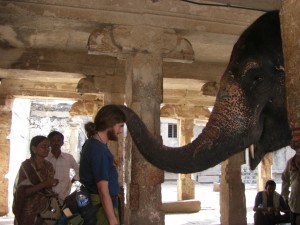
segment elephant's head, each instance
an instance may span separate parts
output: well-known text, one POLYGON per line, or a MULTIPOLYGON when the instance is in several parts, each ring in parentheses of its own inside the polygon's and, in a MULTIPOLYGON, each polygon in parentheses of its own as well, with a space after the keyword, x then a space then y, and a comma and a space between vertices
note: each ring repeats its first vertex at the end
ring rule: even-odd
POLYGON ((266 153, 277 150, 289 144, 291 136, 288 124, 287 115, 285 89, 285 74, 284 70, 279 17, 278 11, 266 13, 254 22, 240 37, 233 49, 229 64, 221 79, 220 87, 212 113, 206 126, 201 134, 191 143, 181 147, 175 148, 164 146, 151 135, 136 114, 130 109, 124 106, 119 107, 125 112, 127 119, 127 127, 138 149, 147 160, 154 165, 164 170, 177 173, 189 173, 204 170, 218 164, 232 155, 243 150, 251 145, 254 145, 254 157, 251 161, 251 168, 254 169, 266 153))

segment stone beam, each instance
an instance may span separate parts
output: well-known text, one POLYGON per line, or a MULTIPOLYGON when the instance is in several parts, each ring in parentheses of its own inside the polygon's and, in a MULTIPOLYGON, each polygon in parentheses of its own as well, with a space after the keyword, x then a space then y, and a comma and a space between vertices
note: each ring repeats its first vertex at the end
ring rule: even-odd
POLYGON ((9 49, 3 50, 2 48, 0 56, 0 68, 11 69, 33 70, 42 71, 53 71, 75 73, 79 73, 87 75, 102 75, 109 74, 124 75, 124 62, 123 62, 112 57, 104 56, 88 55, 87 52, 54 50, 52 49, 9 49))
MULTIPOLYGON (((14 49, 2 49, 0 56, 0 68, 8 69, 12 69, 46 71, 53 71, 75 73, 80 73, 86 75, 96 75, 96 76, 108 74, 113 74, 123 76, 125 73, 125 62, 122 60, 118 60, 113 57, 102 55, 87 55, 87 52, 71 52, 59 50, 47 49, 23 49, 18 48, 14 49)), ((202 80, 209 80, 219 82, 221 76, 225 70, 227 64, 219 63, 201 62, 185 63, 163 62, 163 74, 164 78, 179 78, 186 79, 186 78, 202 80)), ((2 75, 0 72, 0 78, 2 75)))
POLYGON ((81 97, 75 91, 77 83, 70 84, 72 83, 64 84, 66 83, 57 83, 51 82, 53 83, 38 81, 33 82, 28 80, 12 79, 2 79, 1 82, 0 95, 8 95, 19 96, 26 97, 24 96, 37 97, 56 98, 73 99, 77 99, 81 97))
POLYGON ((67 0, 58 2, 54 5, 52 0, 44 0, 38 2, 22 1, 0 1, 0 13, 6 14, 30 16, 35 17, 35 21, 39 20, 39 17, 46 15, 50 19, 54 20, 58 18, 62 18, 71 21, 87 21, 106 24, 130 25, 134 26, 141 25, 146 25, 155 27, 176 29, 181 30, 201 30, 209 32, 234 34, 240 34, 245 28, 249 24, 262 14, 262 12, 256 11, 229 10, 225 7, 195 7, 195 5, 182 1, 176 1, 170 0, 154 2, 149 1, 143 2, 135 0, 129 2, 120 0, 115 1, 110 4, 102 1, 97 2, 91 1, 82 1, 74 3, 72 0, 67 0))
POLYGON ((25 80, 34 82, 37 81, 41 81, 51 83, 68 83, 72 84, 78 83, 79 80, 85 76, 79 73, 74 73, 54 72, 39 71, 33 70, 9 69, 1 69, 0 67, 0 78, 5 79, 25 80))
POLYGON ((229 6, 227 7, 234 6, 247 8, 251 8, 253 9, 269 11, 274 10, 279 10, 280 8, 280 6, 281 0, 262 0, 256 1, 256 3, 254 6, 253 1, 235 0, 229 0, 231 1, 225 0, 215 0, 212 2, 216 3, 216 2, 224 5, 225 6, 229 6))
POLYGON ((227 64, 228 63, 222 63, 200 62, 195 62, 187 64, 177 63, 164 62, 163 67, 163 72, 164 78, 182 78, 197 79, 207 81, 212 81, 219 82, 226 68, 227 64))
POLYGON ((203 95, 200 91, 186 90, 182 90, 174 89, 176 90, 168 89, 164 89, 164 91, 163 102, 167 104, 184 105, 200 105, 204 106, 209 107, 213 106, 215 102, 215 97, 211 96, 207 96, 203 95))
POLYGON ((180 106, 182 105, 177 105, 165 104, 164 105, 161 109, 160 114, 161 117, 182 118, 198 119, 203 120, 208 120, 209 116, 210 116, 210 112, 206 107, 196 106, 191 106, 185 105, 185 107, 180 106))

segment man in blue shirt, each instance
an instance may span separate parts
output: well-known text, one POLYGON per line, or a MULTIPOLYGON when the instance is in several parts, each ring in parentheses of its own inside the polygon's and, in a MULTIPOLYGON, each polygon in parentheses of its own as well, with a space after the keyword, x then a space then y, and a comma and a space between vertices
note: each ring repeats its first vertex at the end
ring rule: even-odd
POLYGON ((255 199, 255 204, 253 210, 255 211, 254 218, 254 225, 274 225, 278 223, 282 223, 289 222, 289 209, 284 200, 282 196, 275 191, 276 187, 276 183, 272 180, 268 180, 265 186, 265 190, 263 191, 258 192, 255 199), (280 212, 287 213, 283 215, 281 215, 281 214, 280 212))
POLYGON ((118 141, 118 134, 122 134, 125 121, 126 121, 124 113, 115 105, 108 105, 101 108, 98 112, 93 122, 90 122, 85 125, 85 129, 87 133, 88 139, 83 146, 81 151, 79 173, 81 182, 90 192, 93 205, 102 204, 97 214, 97 225, 119 225, 118 210, 118 196, 119 190, 117 168, 112 154, 107 146, 108 141, 118 141))

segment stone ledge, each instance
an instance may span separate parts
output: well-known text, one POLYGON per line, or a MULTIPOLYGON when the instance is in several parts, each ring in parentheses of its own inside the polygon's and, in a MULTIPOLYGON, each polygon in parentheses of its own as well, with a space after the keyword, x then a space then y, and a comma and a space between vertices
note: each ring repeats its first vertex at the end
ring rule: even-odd
POLYGON ((162 210, 166 213, 192 213, 199 212, 201 208, 201 202, 198 200, 193 199, 191 200, 185 200, 170 202, 166 202, 162 203, 162 210))
POLYGON ((220 183, 214 183, 213 186, 213 191, 216 192, 220 192, 220 183))

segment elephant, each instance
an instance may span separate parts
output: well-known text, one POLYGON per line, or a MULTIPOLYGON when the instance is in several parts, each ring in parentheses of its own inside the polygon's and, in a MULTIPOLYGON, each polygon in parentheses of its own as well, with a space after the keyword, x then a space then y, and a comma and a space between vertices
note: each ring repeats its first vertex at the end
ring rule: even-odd
POLYGON ((235 154, 246 149, 250 146, 254 146, 254 156, 250 161, 250 168, 254 170, 265 154, 289 145, 291 140, 291 131, 289 127, 286 102, 285 77, 279 15, 279 11, 271 11, 265 13, 261 16, 243 32, 233 47, 229 62, 221 79, 214 107, 207 123, 201 134, 189 144, 181 147, 169 147, 164 145, 148 131, 145 125, 134 111, 128 107, 121 105, 117 106, 125 113, 127 128, 137 148, 147 161, 163 170, 175 173, 191 173, 205 170, 218 164, 235 154))

